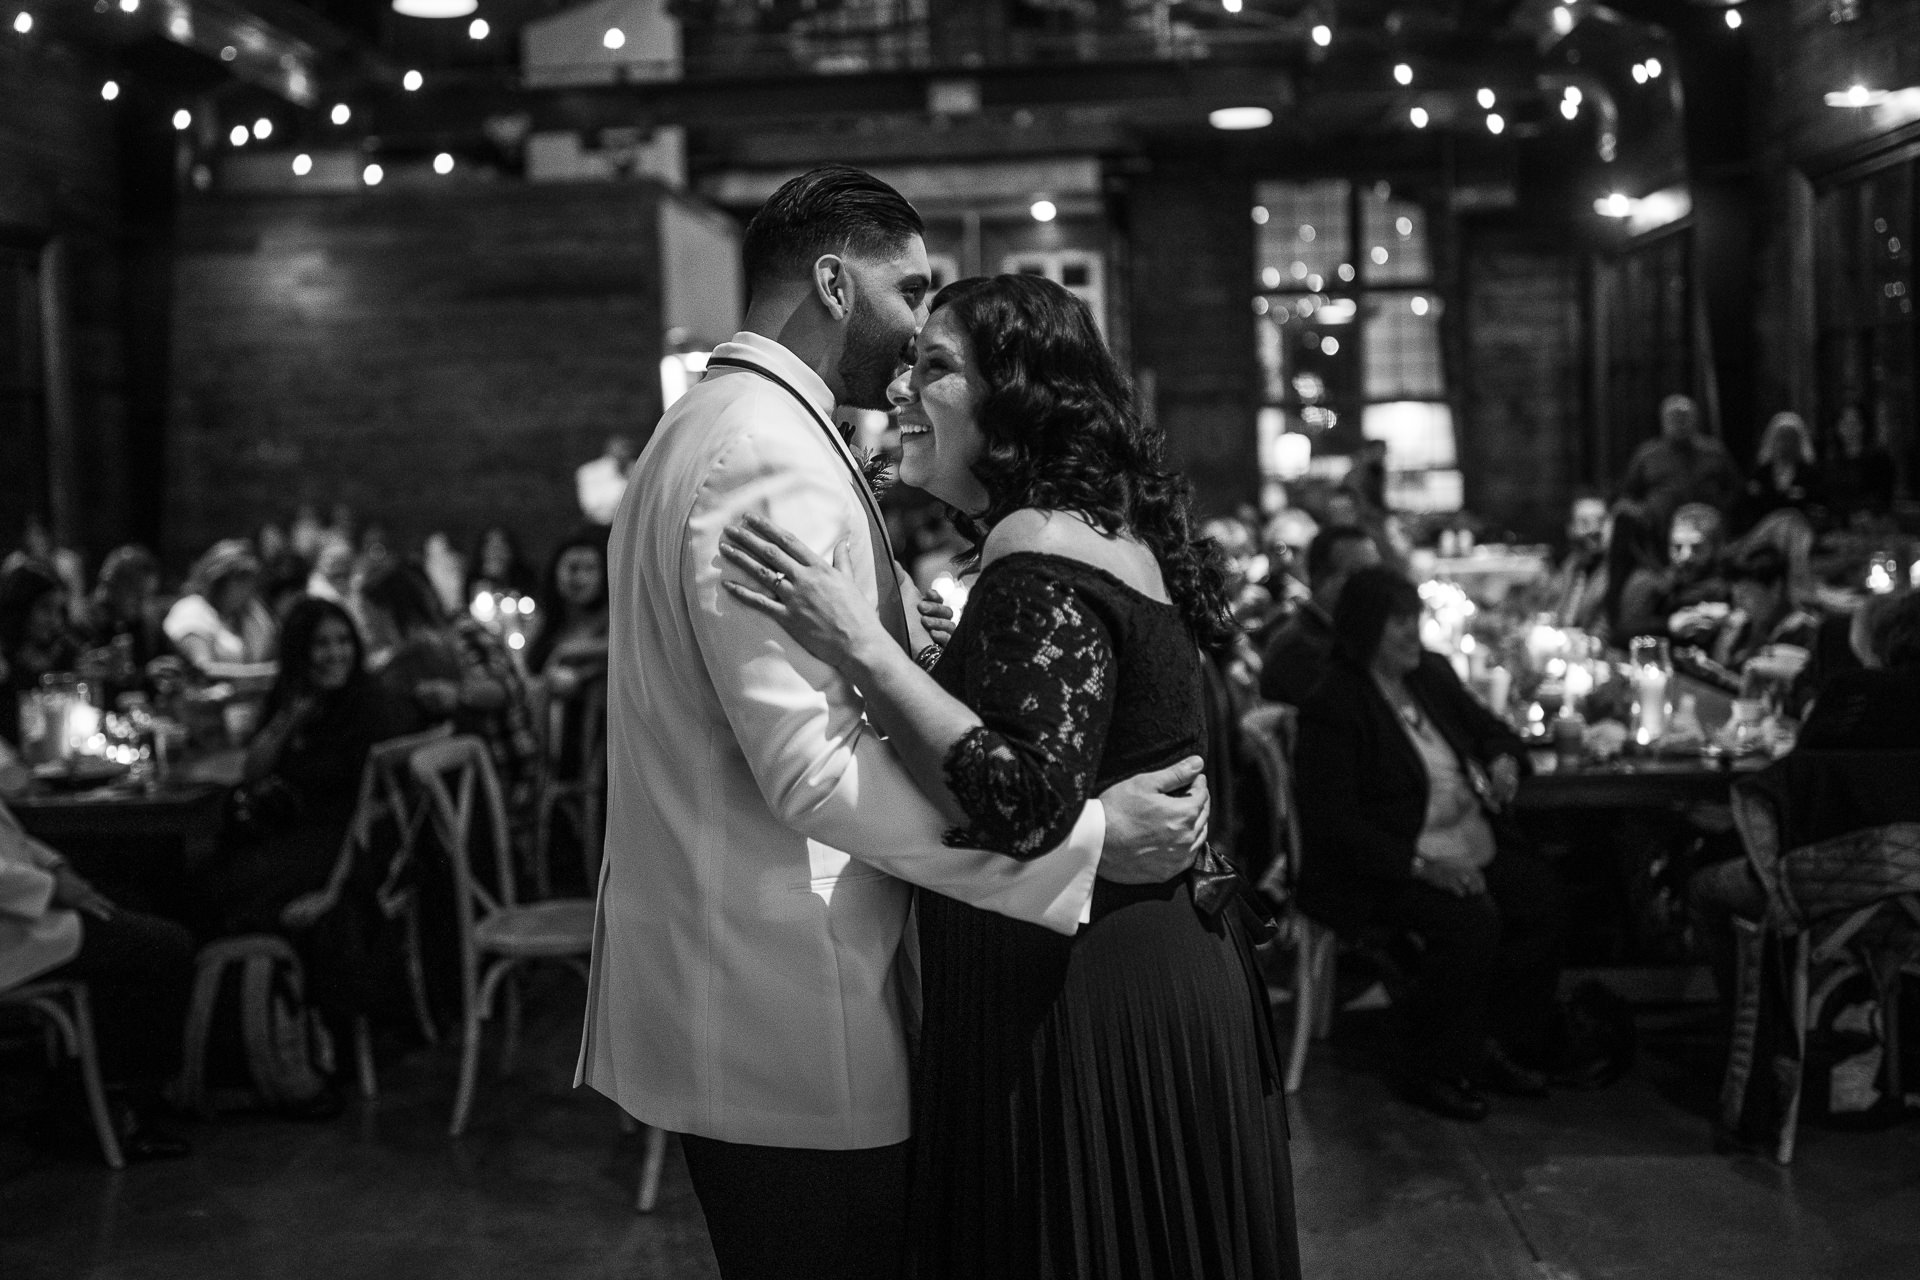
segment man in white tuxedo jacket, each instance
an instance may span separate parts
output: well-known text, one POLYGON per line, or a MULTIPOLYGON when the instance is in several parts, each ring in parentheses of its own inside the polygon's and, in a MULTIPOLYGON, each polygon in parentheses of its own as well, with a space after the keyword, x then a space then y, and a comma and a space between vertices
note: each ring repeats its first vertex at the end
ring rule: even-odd
POLYGON ((910 1112, 907 1042, 913 979, 902 946, 913 884, 1068 934, 1082 921, 1095 877, 1162 881, 1186 866, 1206 818, 1198 760, 1125 784, 1088 805, 1068 842, 1031 863, 943 844, 944 819, 863 717, 859 692, 720 585, 733 570, 717 552, 722 531, 750 512, 773 519, 822 552, 848 539, 856 574, 895 636, 917 653, 928 637, 908 612, 876 502, 832 420, 836 404, 884 408, 886 385, 924 316, 930 281, 918 214, 890 188, 857 170, 831 166, 788 182, 752 220, 744 248, 751 297, 745 331, 715 351, 706 377, 666 413, 634 469, 610 530, 609 804, 589 1002, 578 1075, 645 1123, 680 1133, 724 1276, 893 1277, 901 1269, 910 1112))

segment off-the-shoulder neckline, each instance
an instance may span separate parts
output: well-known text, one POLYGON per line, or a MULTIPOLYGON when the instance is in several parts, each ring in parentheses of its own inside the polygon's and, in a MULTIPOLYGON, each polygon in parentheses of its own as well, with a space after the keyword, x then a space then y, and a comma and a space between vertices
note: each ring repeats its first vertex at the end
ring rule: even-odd
POLYGON ((1109 570, 1081 559, 1054 552, 1031 550, 1016 550, 1001 555, 980 571, 983 578, 988 570, 1015 560, 1030 559, 1057 561, 1098 576, 1148 604, 1167 609, 1179 609, 1172 600, 1161 600, 1133 585, 1109 570))

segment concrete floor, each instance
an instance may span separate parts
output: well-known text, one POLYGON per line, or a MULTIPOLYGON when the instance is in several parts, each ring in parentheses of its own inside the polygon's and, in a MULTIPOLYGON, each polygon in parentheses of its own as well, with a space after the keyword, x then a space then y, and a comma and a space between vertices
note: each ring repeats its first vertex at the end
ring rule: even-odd
MULTIPOLYGON (((569 1089, 578 988, 543 984, 528 1051, 514 1076, 484 1075, 473 1125, 459 1142, 445 1138, 456 1056, 450 1047, 399 1054, 383 1066, 383 1097, 328 1123, 301 1125, 241 1114, 179 1126, 196 1144, 191 1159, 108 1172, 83 1142, 30 1140, 19 1125, 0 1130, 0 1276, 8 1280, 161 1280, 544 1277, 701 1278, 716 1275, 698 1208, 673 1148, 657 1213, 642 1218, 632 1211, 642 1140, 620 1133, 610 1103, 569 1089)), ((1711 1018, 1699 1008, 1644 1016, 1642 1061, 1631 1076, 1606 1091, 1500 1105, 1490 1122, 1473 1128, 1438 1120, 1396 1102, 1375 1075, 1379 1015, 1344 1014, 1332 1045, 1317 1050, 1294 1108, 1296 1173, 1305 1274, 1315 1280, 1698 1278, 1896 1280, 1920 1276, 1920 1124, 1869 1135, 1806 1130, 1794 1168, 1712 1152, 1707 1117, 1719 1065, 1711 1018)))

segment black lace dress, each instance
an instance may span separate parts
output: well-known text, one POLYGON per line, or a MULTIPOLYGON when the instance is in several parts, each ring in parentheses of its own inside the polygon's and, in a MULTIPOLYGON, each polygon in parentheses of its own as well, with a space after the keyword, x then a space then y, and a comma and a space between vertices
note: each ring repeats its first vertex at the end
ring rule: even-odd
MULTIPOLYGON (((1269 1278, 1299 1274, 1285 1112, 1263 1008, 1239 930, 1197 913, 1185 878, 1141 888, 1098 882, 1090 922, 1071 938, 922 892, 917 899, 925 1012, 916 1060, 912 1270, 917 1277, 1269 1278)), ((984 725, 957 743, 946 764, 949 785, 971 820, 948 841, 1031 858, 1067 837, 1085 800, 1115 781, 1198 752, 1204 736, 1202 661, 1178 611, 1077 560, 1022 552, 984 570, 935 678, 980 714, 984 725)))

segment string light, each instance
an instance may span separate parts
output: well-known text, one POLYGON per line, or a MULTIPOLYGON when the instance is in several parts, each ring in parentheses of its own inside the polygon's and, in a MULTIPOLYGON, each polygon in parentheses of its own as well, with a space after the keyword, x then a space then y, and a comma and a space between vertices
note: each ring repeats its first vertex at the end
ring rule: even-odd
POLYGON ((119 6, 122 11, 129 14, 137 12, 140 6, 140 0, 119 0, 119 6))
POLYGON ((1644 63, 1648 79, 1658 78, 1662 74, 1663 66, 1657 58, 1649 58, 1644 63))
POLYGON ((1742 25, 1743 19, 1739 9, 1729 8, 1725 14, 1725 22, 1729 29, 1738 30, 1742 25))
POLYGON ((1495 105, 1496 97, 1494 91, 1486 87, 1482 87, 1477 91, 1476 100, 1482 109, 1489 110, 1495 105))
POLYGON ((475 41, 485 40, 490 33, 490 25, 485 19, 477 18, 470 23, 468 30, 468 37, 475 41))
POLYGON ((1565 5, 1559 5, 1554 8, 1551 17, 1552 25, 1556 34, 1565 35, 1570 33, 1574 24, 1574 16, 1571 8, 1565 5))
POLYGON ((1223 9, 1227 12, 1236 14, 1242 11, 1243 5, 1243 0, 1222 0, 1223 9))
POLYGON ((1053 221, 1057 215, 1057 207, 1052 201, 1041 199, 1033 202, 1029 209, 1030 214, 1035 221, 1044 223, 1053 221))
POLYGON ((1324 24, 1316 24, 1311 31, 1311 37, 1314 43, 1323 48, 1329 46, 1332 38, 1332 32, 1330 27, 1324 24))
POLYGON ((1413 70, 1408 63, 1398 63, 1394 68, 1395 81, 1403 86, 1411 85, 1413 78, 1413 70))
POLYGON ((13 22, 13 30, 20 35, 25 35, 31 32, 34 22, 32 15, 22 10, 16 16, 13 22))
POLYGON ((1425 316, 1431 307, 1428 301, 1424 296, 1417 295, 1411 299, 1410 308, 1413 314, 1417 316, 1425 316))
POLYGON ((1257 205, 1252 207, 1252 220, 1255 225, 1264 225, 1268 222, 1270 215, 1268 210, 1265 206, 1257 205))
POLYGON ((295 156, 291 163, 292 172, 297 176, 303 177, 309 174, 314 166, 310 155, 303 153, 295 156))
POLYGON ((252 129, 253 135, 256 139, 263 141, 270 137, 273 131, 273 123, 270 119, 263 117, 255 121, 252 129))
POLYGON ((455 161, 451 154, 443 152, 436 155, 433 162, 433 167, 436 173, 444 176, 451 173, 455 166, 455 161))
POLYGON ((105 100, 111 102, 119 97, 120 89, 116 81, 108 80, 101 86, 101 97, 105 100))
POLYGON ((1648 80, 1648 72, 1644 63, 1635 63, 1631 69, 1632 76, 1636 83, 1644 85, 1648 80))
POLYGON ((172 118, 173 127, 178 131, 184 132, 191 127, 193 117, 189 110, 182 108, 176 110, 172 118))
POLYGON ((350 106, 344 103, 338 103, 332 109, 330 115, 331 122, 337 126, 343 126, 348 123, 351 118, 352 112, 350 106))
POLYGON ((417 70, 408 70, 403 77, 402 84, 405 90, 411 92, 419 90, 424 82, 422 74, 417 70))
POLYGON ((1424 129, 1428 126, 1430 118, 1428 112, 1423 107, 1415 106, 1410 110, 1409 117, 1411 124, 1418 129, 1424 129))
POLYGON ((249 139, 249 132, 245 126, 237 124, 230 129, 229 137, 231 144, 236 147, 244 146, 249 139))
POLYGON ((626 39, 624 32, 618 28, 610 28, 604 33, 602 42, 604 47, 609 50, 618 50, 624 46, 626 39))
POLYGON ((369 186, 378 186, 383 179, 384 171, 381 165, 375 163, 366 165, 362 173, 363 182, 369 186))
POLYGON ((1498 135, 1504 132, 1506 125, 1504 118, 1499 113, 1489 113, 1486 118, 1486 126, 1490 133, 1498 135))
POLYGON ((1572 99, 1563 99, 1559 108, 1564 118, 1571 121, 1577 118, 1579 110, 1579 103, 1572 99))

